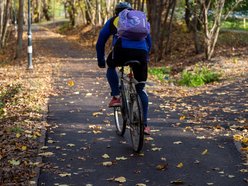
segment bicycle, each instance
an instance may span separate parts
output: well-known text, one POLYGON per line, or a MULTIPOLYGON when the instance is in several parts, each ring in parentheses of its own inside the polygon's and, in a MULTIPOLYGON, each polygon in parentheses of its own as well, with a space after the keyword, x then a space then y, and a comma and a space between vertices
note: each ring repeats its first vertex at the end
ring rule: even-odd
POLYGON ((135 60, 130 60, 132 61, 127 61, 124 65, 124 66, 119 67, 119 73, 120 91, 121 101, 122 103, 120 107, 114 107, 114 113, 115 123, 118 135, 123 136, 125 133, 127 126, 129 127, 130 131, 132 145, 135 152, 140 152, 143 146, 144 136, 144 135, 143 113, 141 100, 136 91, 135 85, 138 83, 133 76, 132 66, 136 65, 140 65, 140 62, 135 60), (129 65, 129 73, 125 73, 124 67, 129 65))

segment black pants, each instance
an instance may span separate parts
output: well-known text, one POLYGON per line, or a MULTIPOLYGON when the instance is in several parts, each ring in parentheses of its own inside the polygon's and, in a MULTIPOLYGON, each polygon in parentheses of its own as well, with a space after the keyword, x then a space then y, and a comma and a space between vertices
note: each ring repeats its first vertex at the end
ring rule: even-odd
POLYGON ((114 67, 121 66, 126 62, 130 60, 136 60, 140 61, 141 64, 139 65, 135 65, 133 68, 134 78, 139 82, 148 80, 147 79, 147 66, 148 52, 144 50, 140 49, 122 48, 121 45, 121 40, 118 40, 115 46, 113 51, 109 54, 107 60, 107 64, 108 66, 113 68, 114 67))

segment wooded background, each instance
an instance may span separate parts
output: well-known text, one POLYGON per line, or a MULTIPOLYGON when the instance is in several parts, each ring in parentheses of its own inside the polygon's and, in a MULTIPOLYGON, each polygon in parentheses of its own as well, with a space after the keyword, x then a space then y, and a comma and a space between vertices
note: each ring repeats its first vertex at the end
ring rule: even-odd
MULTIPOLYGON (((182 32, 192 32, 192 38, 188 41, 189 43, 193 42, 195 47, 195 54, 205 52, 206 59, 210 59, 213 55, 215 46, 219 35, 220 28, 222 21, 228 19, 233 11, 237 11, 247 13, 248 7, 248 0, 163 0, 126 0, 131 3, 134 9, 145 11, 151 24, 151 34, 153 42, 152 52, 155 57, 155 62, 160 60, 172 50, 172 38, 178 36, 173 32, 176 27, 181 26, 180 28, 182 32)), ((92 28, 96 28, 103 25, 113 14, 115 5, 120 1, 116 0, 32 0, 32 19, 33 23, 38 23, 45 20, 50 21, 58 17, 64 17, 69 19, 70 28, 80 25, 92 25, 92 28)), ((17 39, 16 55, 17 59, 20 55, 22 46, 23 29, 27 22, 27 11, 28 1, 20 0, 1 0, 0 5, 0 50, 4 48, 8 39, 17 39), (14 31, 16 27, 17 38, 12 38, 10 33, 14 31)))

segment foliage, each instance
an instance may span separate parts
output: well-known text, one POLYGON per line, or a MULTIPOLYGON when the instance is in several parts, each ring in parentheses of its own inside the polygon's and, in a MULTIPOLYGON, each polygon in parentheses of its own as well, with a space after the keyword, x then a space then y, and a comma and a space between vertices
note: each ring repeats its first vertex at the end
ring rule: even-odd
POLYGON ((181 79, 178 81, 179 85, 183 85, 191 87, 195 87, 204 85, 212 82, 219 81, 220 76, 221 76, 220 74, 213 71, 212 71, 206 67, 204 67, 200 68, 196 66, 193 70, 193 71, 184 70, 181 75, 181 79))
POLYGON ((238 19, 230 18, 228 19, 222 23, 222 28, 229 29, 242 30, 244 30, 248 31, 248 22, 244 23, 244 20, 242 19, 238 19))
POLYGON ((172 70, 168 67, 151 67, 153 68, 149 68, 148 73, 154 76, 161 81, 166 80, 170 79, 169 78, 169 75, 171 71, 172 70))
POLYGON ((6 87, 4 87, 1 89, 0 90, 0 118, 2 118, 2 117, 5 113, 4 108, 7 102, 9 102, 14 96, 20 92, 21 88, 20 84, 15 84, 17 85, 10 85, 6 87))

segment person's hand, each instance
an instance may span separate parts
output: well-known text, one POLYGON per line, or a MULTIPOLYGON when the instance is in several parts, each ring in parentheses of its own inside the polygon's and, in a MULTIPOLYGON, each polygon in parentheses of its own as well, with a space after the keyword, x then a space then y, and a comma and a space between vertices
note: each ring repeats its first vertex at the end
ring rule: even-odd
POLYGON ((105 68, 105 60, 98 60, 98 67, 101 68, 105 68))

